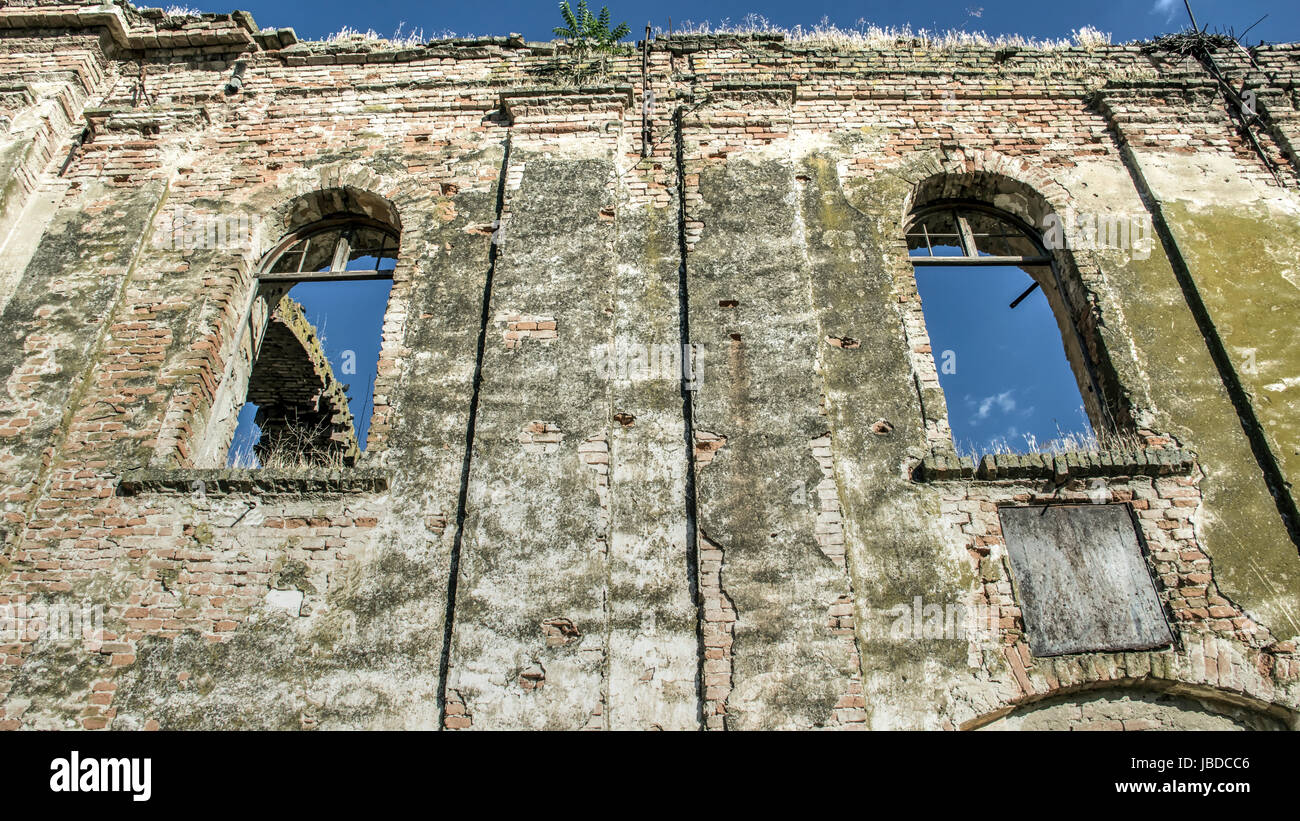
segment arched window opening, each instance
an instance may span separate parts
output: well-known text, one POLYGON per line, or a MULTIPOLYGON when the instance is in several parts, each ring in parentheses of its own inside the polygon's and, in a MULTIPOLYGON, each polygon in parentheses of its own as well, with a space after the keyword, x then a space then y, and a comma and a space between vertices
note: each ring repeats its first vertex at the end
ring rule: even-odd
POLYGON ((1030 228, 1015 217, 975 202, 940 201, 915 210, 907 221, 906 236, 939 383, 944 393, 954 445, 962 453, 974 454, 1098 449, 1090 405, 1095 409, 1097 390, 1090 366, 1080 361, 1082 345, 1060 302, 1058 281, 1051 256, 1030 228))
POLYGON ((385 315, 400 243, 399 233, 381 220, 350 214, 323 219, 287 235, 263 258, 243 353, 250 363, 246 392, 225 462, 231 467, 341 467, 353 465, 365 450, 373 408, 373 395, 385 315))

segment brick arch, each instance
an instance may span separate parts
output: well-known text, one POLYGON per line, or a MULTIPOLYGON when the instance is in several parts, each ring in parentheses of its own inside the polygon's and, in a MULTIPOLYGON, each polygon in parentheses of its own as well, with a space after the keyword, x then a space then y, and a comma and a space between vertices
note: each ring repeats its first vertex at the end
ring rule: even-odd
POLYGON ((1011 213, 1033 226, 1039 226, 1047 213, 1062 213, 1073 204, 1073 196, 1045 170, 1022 159, 1009 157, 992 150, 959 150, 933 151, 924 155, 919 167, 929 169, 930 173, 914 185, 902 204, 901 218, 904 224, 913 209, 936 199, 965 198, 983 200, 989 205, 1011 213), (1004 197, 1001 201, 996 200, 999 193, 1004 197))
POLYGON ((259 258, 274 248, 284 235, 330 213, 351 213, 367 216, 389 225, 400 233, 404 228, 404 217, 415 212, 416 204, 427 197, 428 193, 409 180, 401 181, 378 173, 363 165, 352 163, 337 163, 297 171, 281 184, 277 204, 263 215, 269 230, 264 232, 259 258))
POLYGON ((1007 729, 1212 729, 1291 730, 1300 729, 1300 715, 1293 706, 1269 701, 1202 682, 1147 677, 1091 682, 1060 686, 1019 698, 1013 702, 962 723, 960 730, 1007 729))

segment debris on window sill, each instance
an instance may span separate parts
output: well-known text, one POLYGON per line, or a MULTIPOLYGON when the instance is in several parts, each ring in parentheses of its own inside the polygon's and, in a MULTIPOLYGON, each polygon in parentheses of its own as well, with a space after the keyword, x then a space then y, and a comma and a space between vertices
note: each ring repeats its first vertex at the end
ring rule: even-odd
POLYGON ((340 494, 382 492, 389 489, 390 473, 379 469, 353 468, 344 469, 314 468, 292 469, 271 468, 175 469, 146 468, 122 472, 118 488, 118 496, 133 496, 145 493, 170 494, 189 494, 200 490, 207 495, 244 493, 269 494, 340 494))
POLYGON ((1146 448, 1122 451, 1006 454, 984 455, 977 463, 972 457, 960 457, 952 452, 936 452, 922 460, 913 470, 912 479, 918 482, 978 480, 993 481, 1046 479, 1060 482, 1068 479, 1131 476, 1161 476, 1191 473, 1195 460, 1194 454, 1187 450, 1175 448, 1146 448))

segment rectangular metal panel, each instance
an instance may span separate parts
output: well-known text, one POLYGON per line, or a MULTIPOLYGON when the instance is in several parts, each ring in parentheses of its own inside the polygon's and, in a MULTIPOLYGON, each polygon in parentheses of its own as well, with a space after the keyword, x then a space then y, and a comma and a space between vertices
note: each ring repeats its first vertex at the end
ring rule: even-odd
POLYGON ((1036 656, 1149 649, 1171 644, 1173 639, 1142 554, 1130 512, 1122 505, 1064 506, 1001 508, 1000 517, 1031 651, 1036 656))

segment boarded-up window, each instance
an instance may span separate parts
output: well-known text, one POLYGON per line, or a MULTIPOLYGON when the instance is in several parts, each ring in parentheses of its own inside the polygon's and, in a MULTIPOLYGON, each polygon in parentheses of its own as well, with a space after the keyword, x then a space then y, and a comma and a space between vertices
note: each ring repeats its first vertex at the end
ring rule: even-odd
POLYGON ((1031 651, 1036 656, 1052 656, 1073 653, 1142 650, 1170 645, 1172 637, 1139 545, 1132 517, 1125 506, 1117 505, 1004 508, 999 513, 1031 651))

